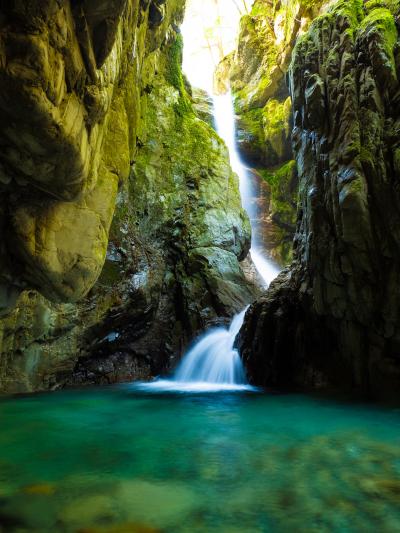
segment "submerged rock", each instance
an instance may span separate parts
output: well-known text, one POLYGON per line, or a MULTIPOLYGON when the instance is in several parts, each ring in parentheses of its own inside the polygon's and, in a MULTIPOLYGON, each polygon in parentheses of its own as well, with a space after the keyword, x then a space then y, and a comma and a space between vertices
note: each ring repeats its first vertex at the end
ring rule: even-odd
POLYGON ((198 495, 185 486, 177 483, 164 483, 130 479, 121 481, 108 486, 109 492, 98 490, 91 494, 80 494, 79 498, 74 499, 61 509, 57 516, 57 523, 67 530, 94 532, 110 532, 149 533, 163 530, 181 525, 200 505, 198 495))

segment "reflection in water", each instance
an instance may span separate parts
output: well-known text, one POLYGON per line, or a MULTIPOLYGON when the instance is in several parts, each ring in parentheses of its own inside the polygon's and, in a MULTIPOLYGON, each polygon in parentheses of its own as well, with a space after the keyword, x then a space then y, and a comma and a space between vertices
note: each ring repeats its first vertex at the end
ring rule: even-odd
POLYGON ((276 396, 257 393, 185 394, 150 394, 131 385, 104 390, 74 391, 3 400, 0 404, 0 520, 4 531, 69 532, 161 531, 166 532, 250 532, 327 531, 331 532, 396 531, 400 530, 400 412, 396 410, 310 399, 304 396, 276 396))

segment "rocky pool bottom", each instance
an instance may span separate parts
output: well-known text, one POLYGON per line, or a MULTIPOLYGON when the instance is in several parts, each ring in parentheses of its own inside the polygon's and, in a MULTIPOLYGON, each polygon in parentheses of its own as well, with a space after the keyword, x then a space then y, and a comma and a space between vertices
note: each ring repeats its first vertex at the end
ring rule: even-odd
POLYGON ((127 532, 145 533, 156 532, 311 532, 391 532, 400 530, 400 410, 334 401, 299 395, 275 395, 259 393, 150 394, 128 385, 112 388, 70 391, 2 399, 0 403, 0 532, 127 532))

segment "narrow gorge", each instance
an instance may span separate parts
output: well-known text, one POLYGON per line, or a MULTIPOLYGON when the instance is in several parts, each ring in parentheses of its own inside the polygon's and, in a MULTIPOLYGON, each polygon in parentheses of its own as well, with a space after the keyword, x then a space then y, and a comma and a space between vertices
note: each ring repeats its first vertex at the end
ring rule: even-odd
POLYGON ((0 399, 0 533, 185 533, 390 532, 400 530, 400 155, 400 0, 0 0, 0 399))
POLYGON ((288 79, 293 108, 293 128, 292 139, 299 184, 299 204, 294 245, 294 261, 250 312, 240 341, 243 353, 255 382, 286 387, 332 387, 357 390, 368 396, 398 398, 400 389, 399 324, 398 242, 399 114, 399 5, 395 2, 353 2, 336 2, 310 25, 310 29, 297 40, 288 72, 288 79))

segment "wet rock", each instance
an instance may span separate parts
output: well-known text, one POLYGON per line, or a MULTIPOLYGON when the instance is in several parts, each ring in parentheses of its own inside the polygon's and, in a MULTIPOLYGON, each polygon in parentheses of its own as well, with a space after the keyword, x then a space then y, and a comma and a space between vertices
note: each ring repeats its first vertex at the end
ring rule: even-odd
POLYGON ((116 497, 119 504, 125 511, 131 520, 141 523, 149 524, 150 526, 164 528, 178 526, 189 515, 199 508, 201 501, 196 493, 186 486, 175 483, 152 483, 140 480, 131 480, 120 484, 116 494, 116 497))
POLYGON ((154 28, 155 27, 160 26, 160 25, 163 21, 165 17, 165 8, 163 4, 166 2, 158 0, 153 0, 151 4, 150 5, 149 14, 149 18, 150 26, 154 28))
POLYGON ((99 495, 93 495, 77 500, 71 502, 58 514, 58 522, 69 528, 77 528, 85 526, 95 525, 99 523, 115 522, 118 521, 119 515, 111 496, 99 495))
POLYGON ((295 262, 274 284, 267 295, 249 311, 241 337, 242 352, 254 382, 280 386, 295 386, 352 388, 372 397, 398 397, 400 388, 398 271, 399 245, 398 224, 399 202, 396 171, 392 163, 398 145, 393 136, 399 119, 398 108, 391 103, 400 87, 393 77, 396 67, 394 53, 400 39, 392 12, 379 4, 364 9, 356 2, 336 2, 327 13, 318 18, 296 45, 290 70, 290 85, 295 116, 293 139, 300 184, 300 204, 295 241, 295 262))
POLYGON ((227 93, 230 89, 230 78, 234 60, 235 59, 234 52, 224 57, 217 66, 214 73, 213 87, 215 95, 223 95, 227 93))
POLYGON ((213 112, 213 102, 211 97, 206 91, 196 88, 192 88, 192 99, 193 105, 197 115, 204 121, 208 124, 215 129, 214 119, 213 112))

